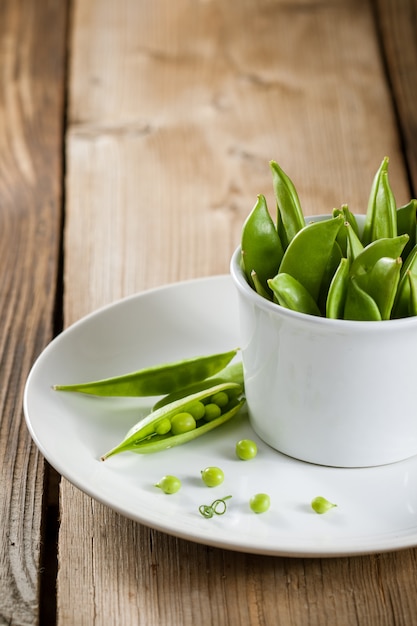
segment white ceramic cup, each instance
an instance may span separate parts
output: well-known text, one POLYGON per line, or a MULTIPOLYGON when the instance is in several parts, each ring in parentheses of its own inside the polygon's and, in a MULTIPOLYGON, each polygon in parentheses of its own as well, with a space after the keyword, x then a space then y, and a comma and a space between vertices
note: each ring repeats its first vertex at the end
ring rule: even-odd
POLYGON ((400 461, 417 454, 417 317, 383 321, 352 321, 327 319, 295 312, 275 304, 260 296, 249 286, 239 263, 240 253, 240 247, 234 252, 231 262, 231 275, 238 292, 242 357, 244 369, 245 389, 251 425, 260 438, 276 450, 300 460, 328 466, 349 467, 375 466, 400 461))

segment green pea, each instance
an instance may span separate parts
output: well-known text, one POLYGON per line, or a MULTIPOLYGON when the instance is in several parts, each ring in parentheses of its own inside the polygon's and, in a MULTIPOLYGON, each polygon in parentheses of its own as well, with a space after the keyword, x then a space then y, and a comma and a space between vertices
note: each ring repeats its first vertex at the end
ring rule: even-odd
POLYGON ((337 505, 330 502, 325 498, 321 496, 317 496, 312 500, 311 505, 312 509, 317 513, 319 514, 323 514, 327 512, 333 508, 337 507, 337 505))
POLYGON ((270 496, 264 493, 258 493, 251 497, 249 503, 250 507, 253 512, 258 514, 263 513, 269 510, 270 506, 270 496))
POLYGON ((159 423, 155 425, 155 432, 159 435, 164 435, 170 432, 171 430, 171 421, 167 418, 163 418, 159 423))
POLYGON ((283 254, 283 248, 275 226, 269 213, 265 197, 260 194, 254 207, 245 222, 242 229, 241 244, 241 253, 246 277, 250 285, 254 287, 252 276, 252 272, 256 272, 257 279, 265 290, 267 279, 276 274, 278 270, 283 254))
POLYGON ((225 392, 219 392, 211 397, 211 402, 215 404, 221 408, 224 408, 229 402, 229 398, 227 393, 225 392))
POLYGON ((154 485, 161 489, 164 493, 169 494, 173 494, 179 491, 181 487, 181 481, 177 477, 170 475, 165 475, 159 482, 154 485))
POLYGON ((318 305, 306 288, 295 278, 289 274, 281 272, 267 282, 272 290, 276 299, 277 303, 286 308, 303 313, 320 316, 320 311, 318 305))
POLYGON ((201 477, 206 486, 210 487, 214 487, 219 485, 223 483, 224 479, 224 473, 222 469, 214 466, 210 466, 205 468, 205 469, 201 471, 201 477))
POLYGON ((205 414, 205 406, 202 402, 198 401, 188 407, 188 413, 190 413, 196 421, 197 421, 203 418, 205 414))
POLYGON ((205 405, 205 420, 208 422, 215 420, 221 415, 221 408, 216 404, 211 402, 205 405))
POLYGON ((190 431, 196 429, 196 421, 190 413, 186 412, 182 412, 173 416, 171 423, 171 428, 173 435, 179 435, 190 431))
POLYGON ((240 460, 250 460, 256 457, 258 451, 256 443, 253 441, 248 439, 244 439, 237 442, 235 448, 236 454, 240 460))
POLYGON ((227 352, 188 359, 142 369, 138 371, 120 376, 103 379, 98 381, 66 385, 54 385, 53 390, 78 392, 100 396, 155 396, 168 394, 195 383, 206 379, 216 374, 226 367, 237 354, 237 349, 227 352))

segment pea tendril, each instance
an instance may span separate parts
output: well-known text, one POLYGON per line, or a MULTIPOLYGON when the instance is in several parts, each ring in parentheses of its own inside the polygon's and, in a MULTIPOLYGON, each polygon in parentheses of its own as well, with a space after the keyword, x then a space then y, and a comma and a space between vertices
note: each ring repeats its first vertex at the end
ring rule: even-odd
POLYGON ((202 516, 208 519, 213 517, 215 515, 223 515, 226 511, 227 507, 226 500, 231 498, 231 495, 230 495, 223 498, 214 500, 210 505, 204 505, 204 504, 199 507, 199 511, 202 516))

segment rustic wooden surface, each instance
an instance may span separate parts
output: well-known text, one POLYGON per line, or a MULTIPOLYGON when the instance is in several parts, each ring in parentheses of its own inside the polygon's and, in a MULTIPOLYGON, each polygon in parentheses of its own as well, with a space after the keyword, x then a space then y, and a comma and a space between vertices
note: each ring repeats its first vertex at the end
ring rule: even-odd
POLYGON ((102 305, 129 294, 178 280, 227 272, 230 254, 239 241, 241 225, 260 191, 272 197, 268 161, 275 158, 294 179, 306 214, 322 213, 346 201, 354 211, 365 212, 371 178, 384 155, 390 155, 390 178, 399 203, 415 195, 417 180, 416 144, 417 0, 335 0, 331 2, 268 0, 141 0, 40 0, 0 1, 0 237, 2 256, 0 350, 2 369, 0 456, 2 465, 0 489, 0 624, 122 625, 333 625, 409 626, 417 619, 417 550, 350 558, 326 559, 269 558, 214 549, 171 537, 127 520, 88 497, 62 479, 43 462, 26 432, 21 409, 23 386, 31 363, 55 333, 102 305))
MULTIPOLYGON (((0 274, 0 363, 1 379, 0 404, 0 534, 0 624, 28 625, 37 623, 42 582, 44 512, 49 508, 48 498, 43 496, 47 481, 44 461, 31 440, 22 417, 23 386, 33 361, 50 340, 54 333, 61 237, 62 159, 64 116, 66 13, 65 3, 3 0, 0 4, 0 274)), ((53 589, 43 590, 53 596, 53 589)))

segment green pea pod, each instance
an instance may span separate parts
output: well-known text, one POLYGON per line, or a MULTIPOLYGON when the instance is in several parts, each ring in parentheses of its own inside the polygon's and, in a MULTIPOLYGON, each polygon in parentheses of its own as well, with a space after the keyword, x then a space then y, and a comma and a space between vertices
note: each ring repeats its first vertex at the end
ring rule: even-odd
POLYGON ((402 268, 399 284, 397 290, 396 298, 394 303, 392 317, 397 318, 406 317, 410 315, 410 304, 411 294, 410 292, 411 280, 417 280, 417 245, 415 245, 413 249, 409 254, 402 268))
POLYGON ((241 361, 229 365, 217 374, 214 376, 175 391, 158 400, 153 407, 153 411, 180 399, 198 392, 204 391, 216 385, 231 382, 238 384, 243 390, 244 386, 244 382, 243 365, 241 361))
POLYGON ((349 259, 342 257, 329 288, 326 304, 326 317, 336 319, 343 319, 347 291, 349 278, 349 259))
POLYGON ((302 313, 320 316, 320 311, 318 305, 304 286, 291 275, 284 273, 279 273, 274 278, 269 280, 268 283, 273 292, 278 304, 286 308, 302 313))
POLYGON ((289 274, 305 287, 315 301, 317 302, 325 271, 333 250, 335 241, 340 228, 344 222, 342 215, 321 221, 311 223, 306 226, 295 235, 285 252, 278 272, 289 274))
POLYGON ((366 246, 363 251, 352 261, 350 275, 356 277, 362 274, 368 273, 370 270, 381 257, 389 257, 393 259, 400 257, 403 250, 409 239, 408 234, 404 234, 391 238, 383 238, 372 242, 366 246))
POLYGON ((409 316, 417 316, 417 277, 408 270, 407 276, 409 283, 410 289, 409 312, 409 316))
MULTIPOLYGON (((342 215, 345 223, 345 226, 349 226, 350 230, 354 230, 353 231, 359 241, 359 230, 358 226, 357 221, 353 213, 349 210, 348 205, 344 204, 340 209, 333 209, 333 217, 338 217, 336 216, 342 215)), ((343 253, 343 256, 347 256, 348 252, 347 229, 341 228, 337 236, 337 241, 343 253)))
POLYGON ((381 321, 381 315, 378 306, 371 296, 364 291, 357 283, 357 280, 353 277, 349 277, 344 313, 344 320, 367 321, 381 321))
POLYGON ((416 221, 417 207, 417 199, 412 199, 409 203, 397 209, 397 228, 398 234, 406 233, 409 237, 409 241, 405 247, 402 256, 403 260, 405 260, 413 248, 416 244, 416 230, 417 225, 416 221))
POLYGON ((241 394, 243 390, 240 385, 233 383, 223 383, 180 399, 153 411, 130 429, 120 443, 102 456, 100 460, 105 460, 116 454, 127 451, 131 451, 142 454, 156 452, 189 442, 211 431, 233 418, 238 412, 245 402, 245 398, 236 399, 236 394, 241 394), (218 417, 210 421, 205 421, 204 417, 198 420, 192 429, 178 434, 173 434, 172 429, 173 419, 180 414, 188 413, 196 403, 201 403, 213 397, 220 392, 231 393, 230 403, 221 408, 221 412, 218 417))
POLYGON ((389 159, 385 156, 374 178, 370 194, 362 239, 365 246, 371 242, 383 238, 397 236, 397 226, 396 203, 388 179, 388 167, 389 159))
POLYGON ((345 222, 344 229, 340 230, 345 230, 347 239, 347 248, 346 255, 351 262, 363 251, 364 247, 360 240, 359 236, 349 222, 345 222))
POLYGON ((330 255, 328 261, 324 270, 317 301, 320 311, 323 316, 326 314, 326 303, 331 282, 343 256, 342 251, 337 241, 335 241, 330 255))
POLYGON ((227 352, 192 358, 142 369, 128 374, 96 381, 63 385, 55 385, 53 389, 59 391, 77 392, 99 396, 118 396, 131 397, 164 395, 212 376, 224 369, 237 354, 237 348, 227 352))
POLYGON ((275 161, 271 161, 270 164, 273 180, 273 185, 277 206, 277 223, 278 233, 285 249, 296 234, 299 231, 305 226, 305 220, 296 189, 293 183, 290 179, 275 161))
POLYGON ((243 225, 241 240, 241 251, 246 278, 251 286, 255 288, 252 277, 252 271, 256 272, 257 277, 261 285, 265 288, 267 279, 273 276, 277 273, 283 254, 283 248, 274 223, 269 213, 265 197, 260 194, 254 207, 243 225))
POLYGON ((401 258, 393 259, 389 257, 381 257, 373 266, 368 273, 359 275, 357 278, 358 285, 367 293, 371 296, 378 306, 382 320, 386 320, 390 319, 391 313, 395 298, 400 277, 400 272, 402 263, 401 258))

